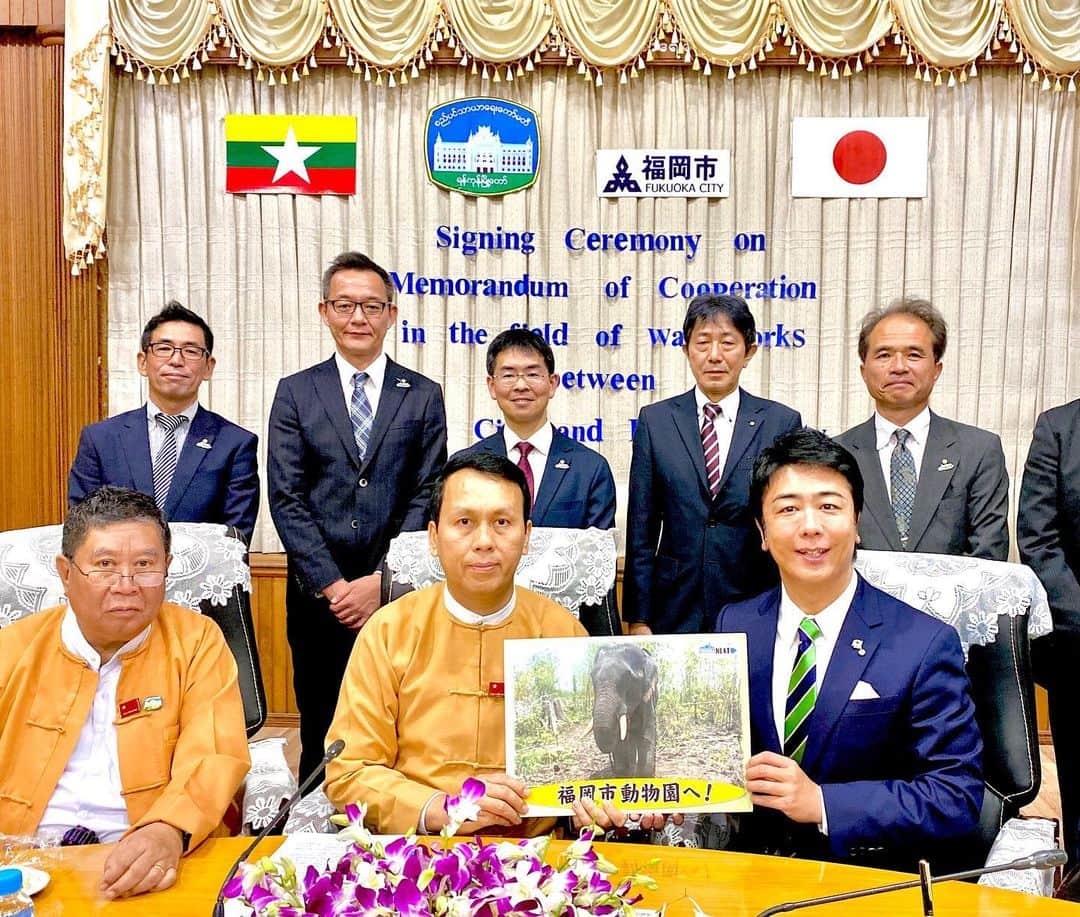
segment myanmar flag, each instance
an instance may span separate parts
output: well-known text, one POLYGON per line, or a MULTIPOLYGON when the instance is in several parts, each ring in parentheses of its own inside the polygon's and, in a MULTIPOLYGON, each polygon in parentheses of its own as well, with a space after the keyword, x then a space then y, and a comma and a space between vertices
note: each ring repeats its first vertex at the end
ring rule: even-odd
POLYGON ((225 126, 227 158, 226 191, 233 193, 354 194, 356 189, 356 158, 357 124, 355 116, 225 115, 225 126))

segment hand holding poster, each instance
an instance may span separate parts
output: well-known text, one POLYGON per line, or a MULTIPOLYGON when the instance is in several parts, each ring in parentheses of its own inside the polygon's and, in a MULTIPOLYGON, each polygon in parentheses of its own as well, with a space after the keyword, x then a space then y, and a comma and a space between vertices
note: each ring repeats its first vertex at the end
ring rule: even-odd
POLYGON ((749 751, 748 677, 744 634, 508 640, 505 644, 507 770, 527 783, 529 816, 568 813, 577 798, 609 803, 627 811, 678 812, 749 812, 752 807, 744 786, 749 751))

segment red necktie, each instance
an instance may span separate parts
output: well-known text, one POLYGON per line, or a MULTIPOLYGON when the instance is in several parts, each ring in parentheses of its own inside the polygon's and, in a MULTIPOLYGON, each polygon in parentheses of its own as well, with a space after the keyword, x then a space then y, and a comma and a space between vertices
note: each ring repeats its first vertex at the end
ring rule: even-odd
POLYGON ((533 449, 533 445, 527 441, 523 441, 518 444, 519 457, 517 465, 522 471, 525 477, 528 487, 530 495, 530 502, 535 502, 535 489, 533 473, 527 457, 533 449))
POLYGON ((718 439, 714 424, 716 417, 723 414, 719 404, 707 403, 703 407, 704 418, 701 429, 701 436, 704 450, 705 462, 710 491, 714 497, 719 492, 721 481, 721 471, 718 439))

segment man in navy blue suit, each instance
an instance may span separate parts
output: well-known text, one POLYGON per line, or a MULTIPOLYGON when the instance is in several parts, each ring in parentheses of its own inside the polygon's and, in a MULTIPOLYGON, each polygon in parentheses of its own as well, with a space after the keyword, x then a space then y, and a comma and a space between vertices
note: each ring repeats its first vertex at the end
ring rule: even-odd
POLYGON ((787 434, 761 453, 754 466, 751 497, 763 545, 778 565, 782 585, 753 599, 723 608, 715 630, 747 635, 750 681, 751 751, 746 776, 755 811, 741 820, 739 846, 778 854, 855 861, 910 870, 919 857, 945 857, 977 826, 984 788, 981 770, 982 747, 958 634, 949 626, 892 598, 861 579, 852 569, 864 488, 857 462, 848 450, 809 428, 787 434))
POLYGON ((616 502, 614 480, 608 463, 601 455, 555 429, 548 418, 548 405, 558 386, 553 352, 545 340, 526 328, 516 328, 501 332, 490 343, 486 357, 487 383, 490 395, 498 404, 505 420, 502 429, 466 449, 465 453, 489 452, 511 459, 524 471, 533 499, 531 519, 534 526, 573 528, 613 528, 616 502))
POLYGON ((81 502, 88 494, 106 484, 132 489, 155 496, 167 520, 177 522, 211 522, 234 526, 250 544, 259 505, 256 435, 199 405, 198 394, 201 383, 211 378, 215 366, 212 332, 203 318, 172 300, 145 326, 140 343, 138 370, 148 380, 149 394, 146 405, 83 428, 67 486, 69 507, 81 502))
POLYGON ((272 405, 269 424, 268 479, 271 514, 288 556, 286 596, 287 636, 292 653, 302 749, 299 768, 301 781, 315 769, 322 757, 325 735, 333 716, 341 682, 357 632, 379 605, 379 564, 395 534, 425 528, 428 495, 436 475, 446 461, 446 423, 442 393, 437 383, 390 360, 383 351, 384 339, 398 316, 389 273, 362 253, 346 252, 336 257, 323 274, 319 313, 335 342, 336 353, 330 359, 281 380, 272 405))
POLYGON ((740 374, 757 351, 755 321, 745 301, 738 297, 710 295, 692 299, 683 324, 684 350, 697 384, 691 391, 642 408, 635 428, 629 486, 623 614, 633 634, 707 631, 715 610, 724 604, 757 594, 777 581, 776 568, 758 546, 749 500, 750 472, 755 457, 779 435, 802 425, 799 413, 781 404, 757 397, 739 388, 740 374))

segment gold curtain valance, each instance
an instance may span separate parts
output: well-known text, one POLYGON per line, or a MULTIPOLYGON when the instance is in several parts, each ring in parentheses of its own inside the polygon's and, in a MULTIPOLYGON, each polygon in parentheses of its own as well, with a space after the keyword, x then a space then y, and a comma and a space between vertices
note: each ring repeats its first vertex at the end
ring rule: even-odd
POLYGON ((997 50, 1048 90, 1075 92, 1080 68, 1080 3, 1075 0, 67 0, 65 76, 65 247, 75 269, 101 252, 105 218, 106 135, 109 48, 117 66, 151 82, 177 82, 202 66, 211 53, 223 54, 270 84, 301 78, 329 54, 336 55, 357 74, 392 86, 418 76, 435 54, 452 51, 455 59, 496 82, 532 70, 541 53, 557 54, 580 73, 601 83, 604 71, 615 71, 621 81, 635 75, 658 55, 664 64, 683 62, 708 74, 719 64, 729 79, 754 68, 774 49, 826 77, 852 76, 892 41, 920 80, 952 86, 976 74, 976 62, 997 50))

